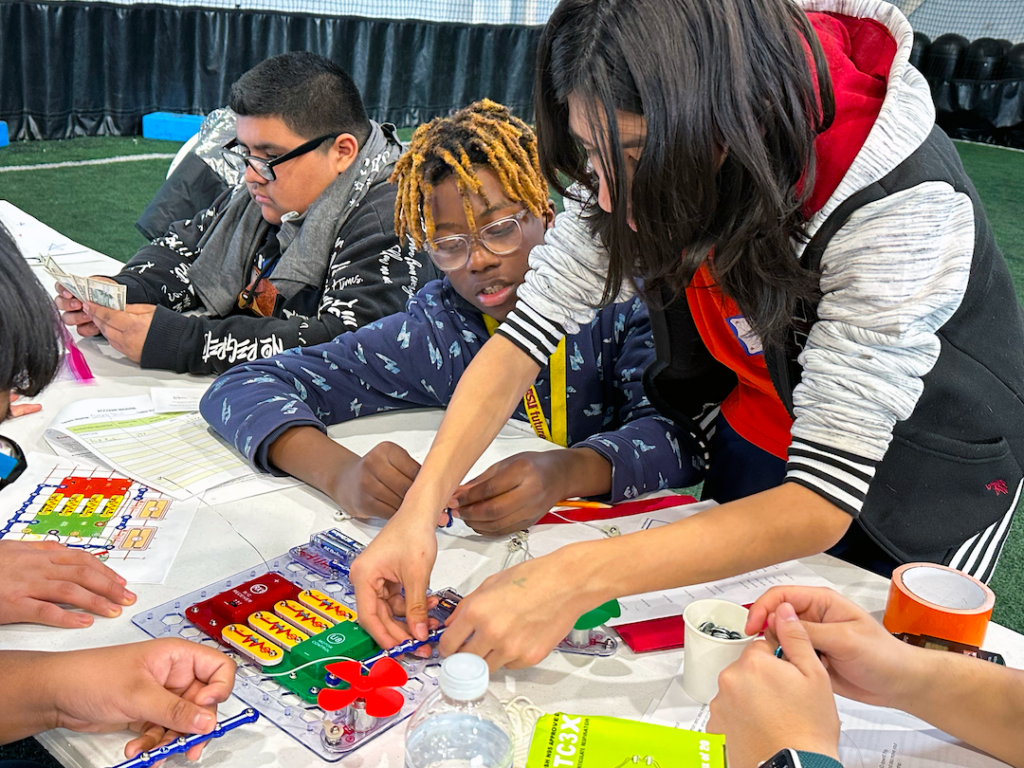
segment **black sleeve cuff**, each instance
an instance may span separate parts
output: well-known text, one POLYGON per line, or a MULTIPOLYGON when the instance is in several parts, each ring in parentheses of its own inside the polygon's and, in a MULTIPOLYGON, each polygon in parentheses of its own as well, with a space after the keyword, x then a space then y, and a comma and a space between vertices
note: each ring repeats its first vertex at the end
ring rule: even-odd
POLYGON ((126 287, 126 304, 159 304, 159 301, 149 294, 149 283, 138 275, 122 269, 122 272, 109 278, 126 287))
POLYGON ((188 367, 179 364, 181 343, 190 319, 190 318, 161 306, 157 306, 141 352, 140 366, 145 369, 160 369, 183 373, 189 372, 188 367))

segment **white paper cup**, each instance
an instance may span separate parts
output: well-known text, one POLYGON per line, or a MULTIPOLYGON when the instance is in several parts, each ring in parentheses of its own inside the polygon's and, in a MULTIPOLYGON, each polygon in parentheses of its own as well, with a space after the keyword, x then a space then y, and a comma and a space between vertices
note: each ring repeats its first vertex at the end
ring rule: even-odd
POLYGON ((701 599, 693 602, 684 609, 683 616, 685 631, 684 642, 683 689, 689 697, 703 704, 708 704, 718 694, 718 675, 730 664, 738 659, 744 649, 757 636, 747 636, 743 632, 748 612, 743 606, 723 600, 713 599, 701 599), (708 620, 718 626, 737 631, 743 636, 739 639, 719 639, 703 632, 698 627, 708 620))

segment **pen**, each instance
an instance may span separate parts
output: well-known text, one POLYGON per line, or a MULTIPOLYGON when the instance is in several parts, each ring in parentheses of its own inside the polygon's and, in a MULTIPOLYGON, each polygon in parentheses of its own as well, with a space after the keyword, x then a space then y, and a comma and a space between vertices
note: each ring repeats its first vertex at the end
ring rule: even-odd
POLYGON ((556 503, 554 507, 560 507, 582 509, 607 509, 613 506, 606 503, 582 500, 563 500, 556 503))

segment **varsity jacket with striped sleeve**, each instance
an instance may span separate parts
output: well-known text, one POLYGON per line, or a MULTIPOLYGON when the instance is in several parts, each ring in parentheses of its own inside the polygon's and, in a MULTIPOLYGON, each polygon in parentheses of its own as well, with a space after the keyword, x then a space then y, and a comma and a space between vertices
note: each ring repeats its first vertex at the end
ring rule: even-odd
MULTIPOLYGON (((992 573, 1020 496, 1024 453, 1024 325, 1005 263, 996 248, 978 198, 949 140, 934 127, 934 110, 927 82, 908 62, 914 34, 902 13, 882 0, 804 0, 803 9, 877 20, 890 31, 897 45, 880 114, 861 149, 827 203, 808 221, 809 244, 797 251, 807 265, 820 267, 822 299, 794 322, 795 332, 786 349, 766 350, 766 362, 779 395, 794 416, 786 479, 808 487, 850 513, 877 543, 899 561, 924 560, 947 563, 987 580, 992 573)), ((498 331, 542 364, 559 337, 588 319, 603 293, 608 253, 594 243, 580 206, 569 203, 542 247, 534 248, 517 307, 498 331)), ((645 377, 649 400, 691 433, 690 450, 698 464, 713 461, 707 446, 719 405, 735 384, 735 377, 704 348, 684 298, 650 314, 658 356, 645 377)))

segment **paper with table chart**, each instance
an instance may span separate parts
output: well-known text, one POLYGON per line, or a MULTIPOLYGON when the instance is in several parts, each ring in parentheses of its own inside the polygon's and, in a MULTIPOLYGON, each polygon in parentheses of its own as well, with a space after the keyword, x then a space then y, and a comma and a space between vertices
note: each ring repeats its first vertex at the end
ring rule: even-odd
POLYGON ((44 436, 58 454, 69 455, 92 454, 97 462, 107 465, 175 499, 182 500, 201 494, 210 503, 209 493, 231 482, 229 498, 236 499, 297 485, 293 478, 275 478, 255 472, 241 455, 208 428, 199 413, 157 414, 149 395, 133 397, 83 400, 69 405, 58 414, 44 436))
POLYGON ((152 488, 129 479, 111 469, 33 451, 27 455, 27 469, 15 482, 0 491, 0 539, 31 542, 52 541, 96 555, 130 583, 163 583, 199 506, 198 499, 176 500, 152 488))
MULTIPOLYGON (((620 598, 621 616, 607 621, 608 626, 619 626, 647 620, 681 615, 684 608, 697 599, 718 598, 744 605, 751 603, 771 587, 781 585, 830 586, 830 583, 797 561, 789 561, 726 579, 684 587, 620 598)), ((615 526, 621 535, 657 528, 683 519, 716 506, 715 502, 702 502, 657 510, 649 513, 594 522, 535 526, 528 534, 530 554, 535 557, 541 556, 569 543, 606 538, 610 527, 615 526)))
MULTIPOLYGON (((871 706, 837 696, 836 703, 841 723, 839 755, 844 768, 942 768, 954 766, 962 768, 1000 768, 1006 764, 979 752, 922 721, 898 710, 871 706)), ((708 720, 708 707, 695 702, 687 696, 682 687, 682 671, 681 667, 662 699, 652 703, 643 720, 690 730, 704 731, 708 720)))

